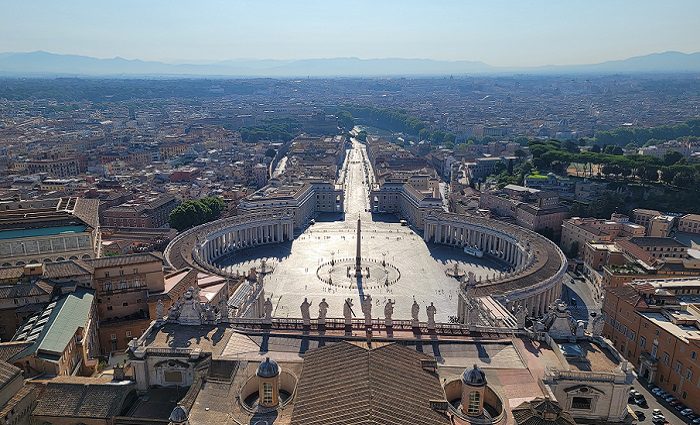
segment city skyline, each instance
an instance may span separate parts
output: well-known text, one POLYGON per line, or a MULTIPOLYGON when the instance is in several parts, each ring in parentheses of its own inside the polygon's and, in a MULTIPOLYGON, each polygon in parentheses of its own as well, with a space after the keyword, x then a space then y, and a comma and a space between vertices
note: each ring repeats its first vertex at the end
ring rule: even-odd
POLYGON ((452 61, 469 60, 503 67, 590 64, 668 51, 691 53, 700 51, 700 31, 691 19, 700 12, 700 3, 689 1, 675 1, 674 7, 654 2, 571 2, 556 4, 542 1, 481 3, 446 1, 433 8, 419 2, 320 2, 308 0, 291 3, 273 1, 253 2, 245 1, 225 2, 211 1, 195 5, 165 3, 159 1, 142 4, 136 2, 102 5, 79 1, 61 5, 44 2, 6 2, 6 12, 0 19, 0 52, 46 51, 104 58, 119 57, 152 61, 199 63, 241 59, 274 59, 289 60, 348 57, 367 58, 416 58, 452 61))

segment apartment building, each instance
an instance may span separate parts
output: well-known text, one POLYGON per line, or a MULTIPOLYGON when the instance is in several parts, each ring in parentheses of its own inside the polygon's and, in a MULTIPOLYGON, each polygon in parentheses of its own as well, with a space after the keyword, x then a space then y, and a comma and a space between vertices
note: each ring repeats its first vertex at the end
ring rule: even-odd
POLYGON ((617 214, 613 214, 610 220, 591 218, 572 217, 563 221, 562 225, 560 246, 565 253, 574 255, 574 251, 579 256, 583 254, 584 248, 587 243, 607 243, 612 242, 619 238, 645 236, 645 227, 634 223, 630 223, 627 217, 617 214))
POLYGON ((110 227, 135 228, 158 228, 167 224, 169 219, 170 212, 178 205, 178 201, 173 195, 167 194, 160 194, 162 195, 140 197, 126 202, 120 205, 106 209, 102 215, 104 225, 110 227))
POLYGON ((689 407, 696 411, 700 411, 700 361, 697 356, 700 351, 700 278, 694 277, 667 279, 648 279, 638 280, 613 288, 608 288, 603 307, 603 312, 605 319, 604 334, 627 359, 635 365, 640 378, 658 386, 676 397, 689 407))

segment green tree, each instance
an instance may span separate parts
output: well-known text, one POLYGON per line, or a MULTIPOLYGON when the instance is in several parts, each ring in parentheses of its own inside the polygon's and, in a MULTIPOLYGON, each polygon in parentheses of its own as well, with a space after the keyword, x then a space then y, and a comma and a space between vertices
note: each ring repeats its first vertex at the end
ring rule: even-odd
POLYGON ((223 200, 217 197, 207 197, 197 200, 188 200, 179 205, 170 213, 169 220, 170 226, 180 231, 217 219, 225 209, 225 204, 223 200))
POLYGON ((669 151, 664 154, 663 160, 664 164, 669 165, 673 165, 684 159, 684 157, 680 152, 676 151, 669 151))

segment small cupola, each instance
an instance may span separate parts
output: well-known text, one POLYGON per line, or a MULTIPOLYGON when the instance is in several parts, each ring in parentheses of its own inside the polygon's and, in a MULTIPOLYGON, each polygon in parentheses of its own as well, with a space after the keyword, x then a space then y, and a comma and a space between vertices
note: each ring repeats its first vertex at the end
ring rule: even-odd
POLYGON ((259 405, 265 407, 274 407, 279 404, 280 368, 277 362, 267 357, 258 367, 256 373, 258 380, 259 405))

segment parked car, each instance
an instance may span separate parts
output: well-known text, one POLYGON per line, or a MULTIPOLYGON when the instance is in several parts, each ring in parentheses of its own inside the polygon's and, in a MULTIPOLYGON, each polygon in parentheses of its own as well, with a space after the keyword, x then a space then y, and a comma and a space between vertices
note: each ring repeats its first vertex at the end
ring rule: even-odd
POLYGON ((634 411, 634 412, 637 417, 639 421, 641 421, 645 420, 646 417, 644 412, 639 410, 634 411))
POLYGON ((658 415, 662 415, 662 411, 660 409, 656 408, 652 410, 652 415, 656 416, 658 415))
POLYGON ((668 395, 663 398, 667 403, 672 403, 670 402, 676 401, 676 399, 675 397, 671 395, 668 395))
POLYGON ((683 416, 688 416, 692 414, 693 414, 693 410, 689 408, 686 408, 682 410, 681 413, 683 416))
POLYGON ((692 421, 692 423, 697 425, 700 424, 700 417, 697 418, 692 421))
POLYGON ((647 406, 647 402, 645 398, 642 394, 637 392, 637 393, 634 397, 635 404, 636 404, 641 407, 645 407, 647 406))
POLYGON ((652 418, 652 422, 655 424, 662 424, 666 422, 666 418, 662 415, 657 415, 652 418))
POLYGON ((672 404, 673 408, 680 412, 681 411, 682 411, 687 408, 682 403, 678 402, 677 404, 672 404))
POLYGON ((657 387, 656 387, 651 390, 651 393, 658 396, 662 392, 664 391, 657 387))

